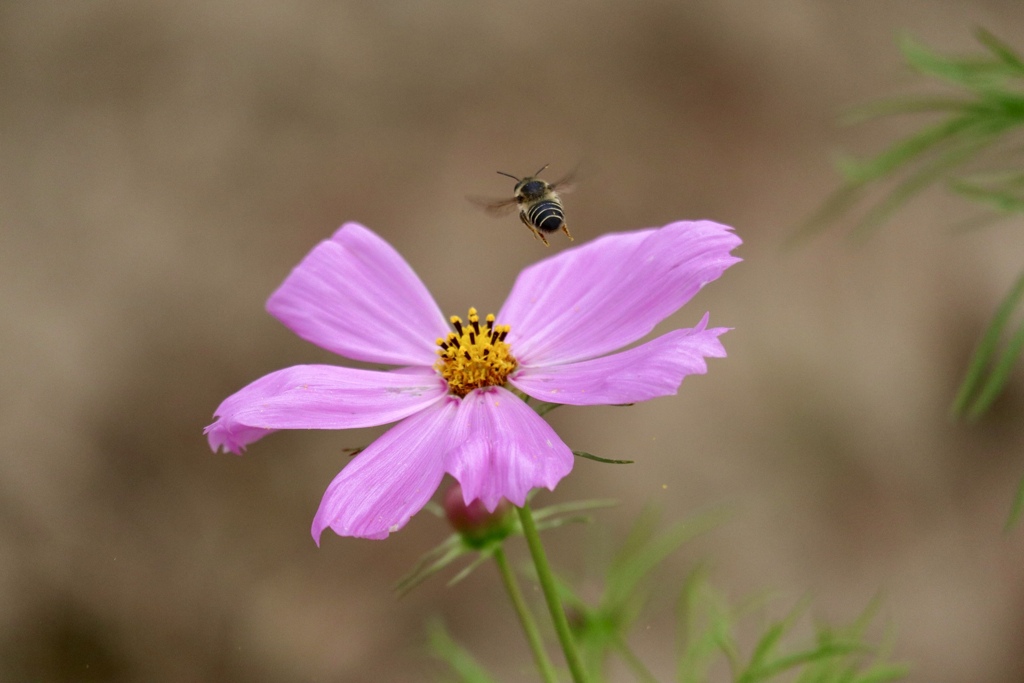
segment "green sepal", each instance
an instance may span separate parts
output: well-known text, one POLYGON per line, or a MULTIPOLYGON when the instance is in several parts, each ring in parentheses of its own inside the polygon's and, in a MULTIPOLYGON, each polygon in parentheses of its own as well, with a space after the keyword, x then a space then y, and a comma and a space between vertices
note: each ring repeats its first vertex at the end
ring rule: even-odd
MULTIPOLYGON (((496 548, 500 548, 509 536, 522 536, 522 529, 516 515, 509 515, 506 523, 494 528, 494 533, 484 538, 469 538, 457 532, 452 534, 432 549, 423 554, 410 571, 397 582, 395 589, 401 597, 417 586, 441 571, 465 555, 476 554, 475 558, 448 582, 449 587, 464 579, 491 557, 496 548)), ((615 506, 618 502, 610 500, 586 500, 554 505, 534 511, 534 518, 540 531, 550 530, 572 523, 588 523, 592 521, 590 517, 579 513, 590 510, 615 506)), ((444 517, 443 509, 435 503, 430 502, 425 509, 439 516, 444 517)))
POLYGON ((565 404, 546 402, 542 402, 538 401, 533 407, 539 416, 543 416, 557 408, 558 408, 565 404))

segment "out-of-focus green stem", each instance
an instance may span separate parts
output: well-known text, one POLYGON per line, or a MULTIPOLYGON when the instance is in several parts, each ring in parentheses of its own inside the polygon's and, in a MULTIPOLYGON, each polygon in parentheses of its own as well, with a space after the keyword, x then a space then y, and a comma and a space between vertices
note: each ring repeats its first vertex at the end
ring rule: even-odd
POLYGON ((557 675, 551 662, 545 650, 542 638, 530 612, 517 581, 502 548, 498 547, 493 554, 507 592, 518 616, 537 665, 545 683, 558 683, 557 675))
POLYGON ((575 645, 564 610, 558 597, 556 585, 535 525, 529 506, 525 505, 517 509, 523 532, 532 556, 540 584, 543 592, 574 683, 586 683, 587 679, 584 667, 575 645))

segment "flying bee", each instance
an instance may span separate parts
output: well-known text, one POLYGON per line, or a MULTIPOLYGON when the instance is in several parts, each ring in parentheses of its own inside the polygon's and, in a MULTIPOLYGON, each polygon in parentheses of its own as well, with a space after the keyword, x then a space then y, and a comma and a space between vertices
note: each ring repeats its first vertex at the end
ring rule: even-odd
POLYGON ((571 179, 571 174, 554 183, 550 183, 538 177, 549 165, 548 163, 531 176, 520 178, 499 170, 498 174, 513 178, 516 182, 512 198, 495 201, 478 201, 491 215, 501 215, 518 206, 520 219, 545 246, 550 246, 544 233, 552 233, 560 229, 573 241, 565 220, 564 211, 557 189, 561 188, 563 192, 568 190, 567 185, 571 179))

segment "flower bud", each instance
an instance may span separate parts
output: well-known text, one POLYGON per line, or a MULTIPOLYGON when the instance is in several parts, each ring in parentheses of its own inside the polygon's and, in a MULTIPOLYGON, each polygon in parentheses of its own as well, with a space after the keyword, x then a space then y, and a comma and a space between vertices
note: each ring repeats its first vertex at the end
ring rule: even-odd
POLYGON ((464 501, 462 490, 458 483, 454 483, 444 494, 443 506, 448 523, 471 545, 478 548, 490 540, 500 540, 510 534, 513 520, 511 504, 503 498, 493 512, 489 512, 480 499, 475 499, 467 505, 464 501))

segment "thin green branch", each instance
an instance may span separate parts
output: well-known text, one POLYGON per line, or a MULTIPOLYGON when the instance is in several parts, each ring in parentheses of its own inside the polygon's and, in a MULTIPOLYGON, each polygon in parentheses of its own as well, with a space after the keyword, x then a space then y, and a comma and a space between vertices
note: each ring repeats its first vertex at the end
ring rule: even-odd
POLYGON ((493 553, 493 557, 497 565, 504 585, 519 619, 539 670, 545 683, 558 683, 557 675, 544 647, 543 640, 531 613, 525 601, 521 590, 502 548, 498 546, 493 553))
POLYGON ((587 679, 584 667, 578 652, 558 595, 557 587, 528 504, 525 504, 517 509, 524 534, 536 569, 538 581, 541 586, 557 634, 573 679, 574 683, 585 683, 587 679))

